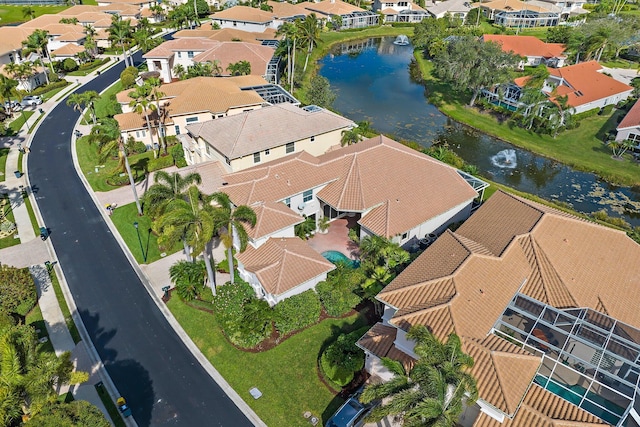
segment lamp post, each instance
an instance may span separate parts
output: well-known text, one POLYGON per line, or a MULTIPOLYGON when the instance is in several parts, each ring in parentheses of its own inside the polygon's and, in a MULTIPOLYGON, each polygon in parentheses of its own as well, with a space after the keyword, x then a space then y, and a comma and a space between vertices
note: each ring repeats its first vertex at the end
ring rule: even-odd
POLYGON ((147 257, 143 247, 139 230, 139 225, 137 221, 133 223, 134 228, 135 227, 139 243, 140 247, 143 257, 144 262, 146 263, 147 259, 147 257))

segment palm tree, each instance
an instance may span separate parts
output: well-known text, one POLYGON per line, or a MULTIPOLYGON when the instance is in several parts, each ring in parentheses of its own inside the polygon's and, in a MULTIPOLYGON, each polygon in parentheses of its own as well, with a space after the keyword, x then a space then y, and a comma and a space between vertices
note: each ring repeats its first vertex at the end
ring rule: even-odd
POLYGON ((394 374, 389 382, 368 385, 361 396, 361 401, 367 403, 377 400, 383 401, 367 418, 371 421, 377 421, 389 415, 394 415, 402 419, 404 425, 417 425, 447 427, 456 425, 464 405, 473 403, 477 398, 477 389, 475 379, 467 372, 473 365, 473 358, 462 351, 460 339, 452 332, 445 343, 441 342, 423 326, 413 326, 407 336, 417 342, 414 351, 419 357, 412 369, 407 373, 402 364, 387 358, 382 359, 382 364, 394 374))
POLYGON ((97 116, 95 106, 96 101, 100 99, 100 95, 95 91, 90 90, 82 93, 82 97, 85 105, 88 109, 92 118, 93 123, 94 127, 97 123, 97 116))
POLYGON ((341 146, 349 146, 355 144, 360 141, 360 136, 359 132, 355 129, 346 129, 342 131, 341 144, 341 146))
POLYGON ((148 79, 146 82, 149 92, 149 99, 155 102, 156 109, 155 110, 159 118, 158 124, 160 144, 165 154, 167 154, 167 146, 165 138, 164 118, 168 112, 168 110, 160 105, 160 100, 167 95, 159 89, 162 83, 160 79, 154 77, 148 79))
POLYGON ((200 192, 196 186, 190 186, 186 193, 186 200, 182 198, 175 199, 167 204, 165 212, 153 225, 160 236, 159 242, 166 247, 172 247, 179 241, 185 241, 192 249, 191 254, 193 258, 203 253, 206 268, 213 295, 216 295, 215 277, 211 264, 208 247, 215 233, 215 214, 214 209, 209 202, 207 197, 200 192))
MULTIPOLYGON (((123 54, 123 58, 125 63, 125 67, 128 67, 130 65, 128 60, 126 51, 125 47, 128 41, 131 34, 130 22, 128 20, 124 20, 118 15, 112 16, 112 21, 111 25, 107 30, 110 34, 109 38, 117 43, 122 48, 123 54)), ((133 63, 130 64, 133 66, 133 63)))
POLYGON ((79 111, 77 112, 82 113, 83 109, 84 100, 81 94, 79 93, 73 93, 67 98, 66 103, 67 106, 72 106, 74 111, 79 111))
POLYGON ((198 298, 200 294, 200 286, 204 286, 207 275, 206 267, 204 261, 191 262, 182 260, 172 265, 169 269, 170 277, 171 281, 176 285, 176 290, 181 299, 186 301, 190 301, 198 298))
MULTIPOLYGON (((8 77, 4 75, 0 74, 0 98, 2 98, 3 106, 7 102, 11 102, 11 96, 13 96, 15 92, 15 88, 17 87, 18 83, 17 81, 8 77)), ((12 110, 10 107, 7 112, 11 118, 12 116, 12 110)))
POLYGON ((295 64, 295 47, 298 31, 297 23, 295 24, 288 22, 284 22, 278 29, 275 35, 279 36, 284 35, 284 42, 279 45, 279 50, 286 42, 287 56, 287 73, 289 81, 290 90, 293 90, 293 80, 295 64))
POLYGON ((214 220, 215 220, 215 229, 221 237, 224 244, 227 249, 228 264, 231 277, 231 283, 234 284, 234 270, 232 249, 234 241, 234 237, 238 239, 239 245, 239 252, 243 252, 246 248, 249 238, 245 226, 255 226, 256 222, 256 215, 253 209, 245 205, 241 205, 234 208, 229 196, 225 193, 217 192, 209 196, 209 200, 216 205, 214 220))
POLYGON ((22 14, 24 18, 28 18, 30 20, 35 18, 36 16, 36 12, 34 8, 30 6, 26 6, 22 8, 22 14))
POLYGON ((175 200, 184 198, 185 190, 195 184, 201 184, 201 176, 197 173, 191 173, 183 177, 179 172, 171 173, 163 171, 157 171, 154 175, 154 183, 144 194, 145 209, 149 215, 153 218, 163 215, 168 204, 175 200))
POLYGON ((173 74, 179 78, 179 79, 183 79, 186 73, 186 71, 183 65, 181 64, 176 64, 173 68, 172 70, 173 74))
POLYGON ((320 30, 319 23, 314 13, 310 13, 304 20, 300 22, 298 26, 303 44, 307 47, 307 52, 304 65, 303 72, 306 72, 307 67, 308 63, 309 57, 313 49, 318 43, 320 39, 320 30))
POLYGON ((132 99, 129 105, 135 112, 145 117, 148 130, 151 142, 155 155, 157 155, 153 135, 153 129, 150 120, 150 113, 157 110, 156 104, 153 103, 150 97, 149 87, 142 86, 138 86, 135 90, 129 93, 129 95, 132 99))
MULTIPOLYGON (((36 29, 32 34, 28 36, 27 40, 23 41, 22 44, 30 49, 34 49, 39 52, 42 60, 44 60, 45 57, 49 62, 50 69, 52 74, 54 73, 52 62, 48 51, 49 33, 48 31, 40 29, 36 29)), ((49 84, 49 80, 46 69, 45 71, 45 77, 47 84, 49 84)))
POLYGON ((247 60, 242 60, 235 63, 231 63, 227 68, 227 70, 232 76, 249 75, 251 74, 251 65, 247 60))

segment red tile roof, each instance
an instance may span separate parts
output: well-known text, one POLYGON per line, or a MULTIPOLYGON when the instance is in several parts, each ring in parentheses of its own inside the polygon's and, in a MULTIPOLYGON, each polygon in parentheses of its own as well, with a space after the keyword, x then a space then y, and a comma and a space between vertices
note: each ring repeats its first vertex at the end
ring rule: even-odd
POLYGON ((617 127, 618 130, 631 127, 635 127, 640 126, 640 101, 636 101, 634 105, 625 116, 622 120, 617 127))
POLYGON ((491 41, 500 44, 504 52, 512 52, 521 56, 530 56, 547 58, 551 58, 561 56, 565 50, 565 45, 557 43, 546 43, 533 36, 500 35, 487 34, 483 36, 484 41, 491 41))

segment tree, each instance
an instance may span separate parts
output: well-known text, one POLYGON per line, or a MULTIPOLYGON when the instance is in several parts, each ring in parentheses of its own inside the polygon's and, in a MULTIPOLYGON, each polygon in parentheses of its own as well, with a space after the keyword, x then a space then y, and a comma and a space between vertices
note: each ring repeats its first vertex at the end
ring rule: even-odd
POLYGON ((145 84, 149 87, 149 99, 155 103, 156 109, 156 113, 159 119, 158 122, 160 144, 165 154, 167 154, 167 146, 165 137, 166 131, 164 125, 165 120, 168 112, 167 108, 160 105, 160 100, 167 95, 159 89, 162 83, 160 79, 154 77, 147 80, 145 84))
POLYGON ((545 65, 539 65, 528 78, 522 90, 522 94, 520 101, 525 105, 519 109, 523 115, 523 119, 526 120, 526 128, 530 130, 533 126, 535 118, 540 115, 540 109, 542 104, 546 103, 548 98, 542 91, 543 86, 549 75, 549 71, 545 65))
POLYGON ((227 70, 232 76, 249 75, 251 74, 251 65, 247 60, 242 60, 235 63, 231 63, 227 68, 227 70))
POLYGON ((286 22, 277 29, 276 36, 284 35, 284 43, 281 43, 278 47, 286 45, 287 55, 287 66, 289 81, 289 87, 291 91, 293 91, 294 85, 295 59, 296 41, 298 37, 298 20, 294 23, 286 22))
POLYGON ((208 201, 208 197, 202 194, 196 186, 190 186, 186 193, 186 197, 175 199, 168 203, 164 214, 154 222, 154 228, 160 235, 159 242, 166 247, 173 247, 178 241, 184 241, 192 248, 191 255, 193 257, 203 254, 206 269, 213 295, 216 295, 216 284, 209 254, 207 250, 216 230, 215 214, 214 209, 208 201))
POLYGON ((152 37, 152 33, 148 29, 139 29, 133 33, 133 37, 136 43, 144 53, 146 53, 158 46, 164 41, 161 37, 152 37))
POLYGON ((186 71, 183 65, 181 64, 176 64, 173 68, 173 74, 177 76, 178 78, 182 80, 186 74, 186 71))
POLYGON ((201 184, 201 176, 197 173, 191 173, 183 177, 179 172, 170 173, 163 171, 157 171, 154 175, 154 182, 144 194, 145 211, 154 219, 163 215, 168 204, 175 200, 184 198, 186 189, 195 184, 201 184))
POLYGON ((205 285, 205 280, 207 277, 207 271, 204 261, 191 262, 182 260, 172 265, 169 270, 171 281, 175 284, 177 292, 180 298, 186 301, 191 301, 199 298, 201 290, 205 285))
POLYGON ((307 52, 304 65, 303 72, 306 72, 308 61, 313 49, 318 43, 320 39, 320 25, 315 14, 311 13, 310 15, 306 16, 304 20, 300 21, 296 21, 302 44, 307 48, 307 52))
POLYGON ((28 83, 30 78, 34 75, 36 71, 36 67, 34 63, 29 61, 25 61, 19 64, 13 62, 5 65, 5 69, 11 78, 15 79, 22 83, 23 87, 27 89, 30 92, 32 88, 28 83))
POLYGON ((30 6, 26 6, 22 8, 22 14, 24 18, 28 18, 30 20, 34 19, 36 16, 36 12, 34 8, 30 6))
POLYGON ((390 381, 366 386, 361 397, 361 402, 368 403, 378 399, 383 402, 373 410, 368 420, 377 421, 391 414, 402 419, 404 425, 419 425, 444 427, 455 426, 463 409, 463 404, 470 405, 477 399, 477 388, 475 380, 467 371, 473 366, 473 358, 463 352, 460 339, 453 332, 443 344, 423 326, 419 325, 411 328, 407 336, 416 342, 414 352, 420 357, 408 373, 401 363, 384 357, 381 363, 395 375, 390 381))
POLYGON ((116 14, 112 16, 112 21, 110 26, 107 30, 109 33, 109 39, 122 48, 123 55, 123 59, 125 63, 125 67, 134 66, 132 58, 130 63, 127 54, 126 47, 131 36, 131 28, 129 20, 123 20, 122 17, 116 14))
POLYGON ((73 109, 81 113, 85 109, 83 108, 88 108, 90 112, 94 126, 98 123, 97 122, 95 107, 95 102, 100 98, 99 94, 95 91, 87 91, 80 93, 74 93, 69 96, 66 102, 67 106, 73 106, 73 109))
POLYGON ((39 413, 30 419, 27 425, 31 427, 73 427, 77 426, 90 427, 108 427, 111 425, 106 419, 100 410, 95 406, 86 401, 80 400, 67 403, 55 402, 46 404, 39 413))
POLYGON ((342 147, 347 146, 355 144, 360 141, 360 134, 355 128, 353 129, 346 129, 342 131, 341 144, 342 147))
POLYGON ((0 266, 0 267, 0 312, 11 314, 17 314, 24 316, 34 307, 37 301, 36 288, 33 278, 27 268, 17 268, 5 265, 0 266))
POLYGON ((473 106, 482 89, 489 88, 510 81, 511 77, 510 71, 519 63, 520 59, 516 54, 504 52, 499 44, 491 42, 485 42, 474 37, 460 37, 453 41, 449 42, 445 51, 433 59, 436 72, 440 78, 451 84, 457 91, 464 91, 469 89, 473 92, 468 106, 473 106))
POLYGON ((549 43, 557 43, 568 44, 572 36, 572 33, 575 31, 573 27, 566 25, 560 25, 553 27, 548 27, 546 35, 546 41, 549 43))
POLYGON ((324 77, 316 74, 311 80, 310 86, 307 95, 309 102, 324 108, 330 108, 336 98, 336 94, 331 90, 329 81, 324 77))
POLYGON ((607 145, 612 151, 613 157, 617 159, 622 159, 623 154, 630 149, 632 149, 635 145, 631 140, 627 139, 622 141, 617 141, 613 140, 608 142, 607 145))
POLYGON ((237 238, 239 252, 243 252, 246 248, 249 239, 246 226, 254 227, 257 219, 253 209, 245 205, 234 207, 228 195, 221 192, 215 192, 207 199, 215 205, 214 218, 216 231, 221 237, 223 243, 227 249, 227 256, 232 285, 234 281, 235 268, 233 262, 233 256, 232 249, 234 242, 234 238, 237 238))
POLYGON ((133 91, 129 93, 129 97, 133 99, 129 104, 133 111, 145 117, 152 147, 154 147, 154 152, 157 156, 153 135, 153 128, 151 124, 150 117, 151 112, 157 111, 156 105, 152 100, 150 96, 150 90, 149 86, 142 85, 144 86, 139 86, 133 91))
POLYGON ((130 66, 121 71, 120 78, 122 85, 125 89, 133 87, 135 84, 136 79, 138 75, 138 68, 130 66))
MULTIPOLYGON (((4 75, 0 74, 0 97, 3 102, 3 106, 7 102, 11 102, 11 97, 15 94, 15 89, 19 83, 17 81, 8 77, 4 75)), ((7 112, 9 115, 9 117, 12 117, 12 110, 10 107, 7 112)))
MULTIPOLYGON (((48 31, 40 29, 36 29, 26 40, 21 43, 28 48, 36 50, 39 54, 42 60, 46 58, 49 62, 50 69, 53 75, 54 72, 52 62, 48 51, 49 33, 48 31)), ((49 84, 49 79, 46 70, 44 71, 45 77, 47 84, 49 84)))

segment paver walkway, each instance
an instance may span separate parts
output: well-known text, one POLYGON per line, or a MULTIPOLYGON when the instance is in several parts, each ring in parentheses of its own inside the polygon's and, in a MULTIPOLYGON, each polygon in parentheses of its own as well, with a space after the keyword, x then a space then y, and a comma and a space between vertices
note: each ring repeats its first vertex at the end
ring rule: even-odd
POLYGON ((10 247, 6 248, 0 249, 0 263, 4 265, 14 266, 12 267, 22 268, 37 264, 42 264, 46 261, 52 259, 47 249, 46 243, 39 239, 33 239, 31 241, 10 247))

